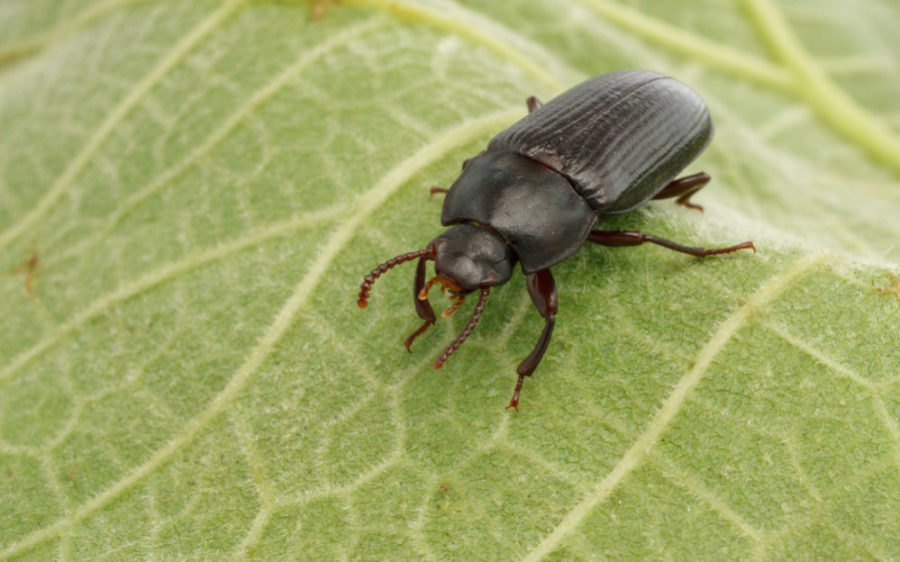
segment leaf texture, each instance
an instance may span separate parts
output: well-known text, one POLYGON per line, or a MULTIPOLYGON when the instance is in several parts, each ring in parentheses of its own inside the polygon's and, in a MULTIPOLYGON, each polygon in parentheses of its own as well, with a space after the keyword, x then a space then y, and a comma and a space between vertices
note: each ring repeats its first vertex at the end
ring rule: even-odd
POLYGON ((900 551, 900 116, 900 8, 889 1, 740 0, 736 3, 592 0, 481 2, 354 0, 331 2, 108 0, 5 0, 0 7, 0 259, 0 462, 0 559, 622 559, 894 559, 900 551), (523 390, 520 412, 505 411, 518 361, 528 354, 542 326, 518 275, 492 293, 477 331, 439 372, 431 363, 465 324, 468 307, 440 322, 406 354, 401 340, 418 325, 410 295, 413 267, 392 272, 377 282, 365 312, 354 304, 361 276, 389 257, 422 247, 440 232, 440 201, 427 187, 452 183, 462 162, 524 113, 526 96, 550 97, 589 76, 620 68, 649 68, 675 76, 702 94, 716 122, 716 138, 689 172, 706 170, 714 181, 696 196, 704 214, 659 201, 609 223, 694 245, 719 246, 753 239, 760 251, 699 260, 657 248, 585 248, 555 269, 561 309, 550 351, 523 390))

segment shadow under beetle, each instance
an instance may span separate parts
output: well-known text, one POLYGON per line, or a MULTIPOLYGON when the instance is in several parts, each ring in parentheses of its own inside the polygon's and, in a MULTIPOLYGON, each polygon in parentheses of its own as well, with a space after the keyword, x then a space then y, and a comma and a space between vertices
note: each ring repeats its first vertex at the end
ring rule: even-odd
POLYGON ((439 283, 456 301, 442 314, 446 317, 458 308, 470 292, 481 291, 471 319, 459 335, 433 363, 437 369, 461 346, 481 317, 491 287, 509 281, 515 263, 520 262, 531 299, 546 324, 532 352, 517 366, 518 379, 509 406, 517 409, 524 378, 533 374, 548 347, 557 313, 557 291, 550 267, 570 257, 587 241, 606 246, 632 246, 651 243, 699 257, 755 248, 752 241, 718 249, 692 248, 634 230, 593 230, 596 222, 635 209, 652 199, 678 198, 675 203, 702 210, 688 199, 711 179, 705 172, 675 179, 677 175, 705 149, 713 134, 713 122, 701 97, 675 79, 651 71, 623 69, 589 79, 543 105, 534 97, 527 99, 528 115, 491 139, 486 150, 463 163, 462 173, 449 190, 432 188, 432 192, 446 192, 440 223, 450 228, 429 243, 425 249, 397 256, 373 269, 361 284, 357 304, 365 309, 373 282, 388 270, 401 263, 418 259, 414 283, 414 306, 423 323, 404 342, 409 351, 412 342, 437 320, 427 297, 430 288, 439 283), (426 263, 433 259, 435 276, 426 282, 426 263))

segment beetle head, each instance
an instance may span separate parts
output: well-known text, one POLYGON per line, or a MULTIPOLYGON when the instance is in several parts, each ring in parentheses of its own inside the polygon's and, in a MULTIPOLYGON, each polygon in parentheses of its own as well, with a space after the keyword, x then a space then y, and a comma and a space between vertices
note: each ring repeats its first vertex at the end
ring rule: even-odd
POLYGON ((510 279, 515 261, 515 256, 509 247, 496 235, 483 228, 470 223, 464 223, 452 227, 433 240, 431 244, 435 251, 435 280, 455 294, 467 294, 481 287, 499 285, 505 283, 510 279))
POLYGON ((461 333, 444 351, 434 363, 434 368, 439 368, 466 339, 480 319, 491 286, 508 282, 517 257, 499 236, 476 224, 467 223, 454 226, 433 240, 425 249, 396 256, 374 268, 364 279, 360 287, 357 303, 361 309, 367 306, 370 291, 374 282, 387 271, 402 263, 418 259, 415 287, 417 313, 425 322, 405 340, 404 344, 409 350, 413 340, 435 323, 436 318, 428 299, 428 290, 436 284, 441 284, 442 291, 450 289, 450 299, 455 301, 442 315, 448 316, 462 305, 467 294, 480 288, 480 294, 471 318, 461 333), (435 276, 425 283, 425 267, 428 260, 435 260, 435 276))

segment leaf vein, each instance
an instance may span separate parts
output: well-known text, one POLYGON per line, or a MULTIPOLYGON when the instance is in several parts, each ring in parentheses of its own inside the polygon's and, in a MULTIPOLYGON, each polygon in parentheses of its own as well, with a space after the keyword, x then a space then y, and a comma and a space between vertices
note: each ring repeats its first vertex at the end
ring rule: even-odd
POLYGON ((245 455, 260 502, 258 513, 244 538, 233 554, 236 559, 247 555, 248 551, 256 544, 274 512, 274 493, 266 475, 265 464, 255 444, 256 438, 250 425, 245 418, 243 412, 237 408, 230 417, 241 449, 245 455))
POLYGON ((755 527, 725 501, 677 465, 677 463, 660 452, 657 451, 649 455, 648 459, 651 464, 655 465, 662 475, 687 491, 695 497, 705 503, 725 520, 759 545, 766 542, 765 534, 759 529, 755 527))
POLYGON ((10 242, 37 223, 72 186, 74 180, 96 154, 98 150, 128 115, 156 84, 195 46, 249 0, 228 0, 214 12, 202 20, 167 53, 140 81, 136 83, 121 102, 111 111, 93 134, 86 141, 83 148, 69 163, 61 175, 56 178, 49 189, 29 212, 0 235, 0 248, 4 247, 10 242))
POLYGON ((859 374, 829 357, 821 350, 795 336, 782 327, 769 322, 764 322, 763 325, 795 348, 806 354, 838 375, 849 379, 867 390, 872 398, 874 409, 891 438, 894 461, 897 467, 900 468, 900 429, 897 422, 890 413, 885 403, 880 387, 859 374))
POLYGON ((845 91, 834 82, 804 47, 779 9, 769 0, 740 0, 742 5, 755 25, 759 34, 773 52, 790 71, 793 76, 791 92, 805 100, 826 124, 868 153, 871 157, 896 174, 900 174, 900 140, 881 119, 859 104, 845 91))
POLYGON ((126 198, 113 212, 108 218, 106 224, 95 232, 89 240, 77 246, 57 259, 65 259, 67 255, 78 254, 90 247, 114 228, 129 211, 170 183, 225 139, 240 124, 281 90, 295 77, 315 62, 334 50, 383 23, 377 20, 369 20, 363 23, 352 26, 333 36, 326 41, 307 52, 292 64, 287 67, 266 84, 255 92, 219 126, 181 160, 157 176, 155 180, 126 198))
POLYGON ((540 560, 550 554, 571 533, 580 525, 595 508, 605 502, 613 492, 646 458, 656 443, 669 427, 703 377, 713 361, 737 332, 756 313, 792 286, 797 280, 829 259, 828 254, 814 254, 796 262, 768 280, 725 320, 698 354, 692 368, 683 376, 663 403, 653 418, 612 470, 576 505, 566 514, 554 530, 542 540, 524 559, 530 561, 540 560))
MULTIPOLYGON (((310 298, 314 290, 325 277, 327 269, 350 242, 363 222, 419 170, 429 165, 452 149, 511 121, 522 113, 520 109, 489 113, 479 119, 465 122, 443 134, 397 165, 369 190, 355 200, 353 208, 325 245, 293 292, 224 388, 212 399, 204 410, 186 424, 183 430, 150 456, 144 463, 66 516, 10 545, 0 553, 0 558, 8 558, 63 533, 106 505, 150 474, 196 438, 234 399, 260 367, 310 298)), ((98 304, 105 307, 131 294, 133 286, 129 285, 98 304)), ((171 268, 165 268, 148 282, 149 287, 171 277, 171 268)), ((193 267, 196 258, 181 266, 193 267)), ((218 254, 214 251, 200 255, 218 254)))
POLYGON ((346 212, 348 206, 342 205, 336 207, 308 213, 278 223, 274 223, 211 249, 194 254, 145 275, 97 299, 82 311, 60 325, 56 330, 27 350, 21 353, 4 368, 0 370, 0 381, 8 378, 49 349, 68 334, 116 305, 169 281, 184 273, 273 239, 289 235, 297 231, 313 227, 334 220, 346 212))
POLYGON ((492 20, 484 19, 481 15, 467 10, 456 4, 450 4, 437 11, 419 4, 392 0, 344 0, 343 4, 354 4, 370 7, 410 21, 427 25, 439 30, 446 31, 484 47, 521 68, 528 74, 554 91, 561 91, 565 85, 543 69, 550 68, 565 70, 567 75, 578 76, 575 72, 568 69, 562 61, 549 55, 546 51, 505 27, 492 20))
POLYGON ((59 40, 118 8, 146 0, 107 0, 95 2, 76 15, 66 15, 64 23, 58 23, 50 28, 20 39, 16 42, 8 44, 0 50, 0 68, 9 63, 43 49, 49 44, 59 40))
POLYGON ((577 0, 602 17, 624 29, 682 53, 693 60, 699 60, 711 66, 752 80, 777 90, 788 90, 791 85, 790 75, 784 69, 767 61, 741 52, 727 45, 706 39, 627 7, 605 0, 577 0))

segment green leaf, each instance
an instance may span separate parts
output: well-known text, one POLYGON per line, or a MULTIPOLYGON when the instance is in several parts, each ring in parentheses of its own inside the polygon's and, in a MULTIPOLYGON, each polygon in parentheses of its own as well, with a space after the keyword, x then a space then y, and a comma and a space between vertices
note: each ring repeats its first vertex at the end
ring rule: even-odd
POLYGON ((336 3, 127 0, 4 0, 0 10, 0 269, 0 439, 0 559, 595 559, 892 559, 900 548, 900 279, 900 132, 899 7, 887 0, 743 0, 737 3, 590 0, 483 2, 346 0, 336 3), (703 215, 662 201, 610 222, 693 245, 720 246, 752 239, 760 250, 700 260, 654 247, 613 249, 590 246, 554 268, 561 307, 552 344, 535 376, 525 381, 519 413, 506 410, 518 362, 529 353, 542 326, 518 275, 492 292, 477 331, 439 372, 431 363, 465 325, 471 304, 418 339, 409 355, 400 343, 418 324, 411 301, 412 266, 403 266, 377 282, 365 312, 354 304, 362 275, 391 256, 421 248, 439 232, 440 201, 427 187, 452 183, 462 161, 524 113, 527 95, 547 99, 588 76, 627 67, 651 68, 676 76, 702 93, 717 122, 717 139, 688 172, 707 170, 714 181, 697 196, 703 215))

